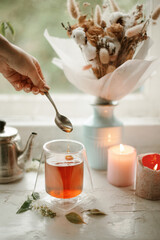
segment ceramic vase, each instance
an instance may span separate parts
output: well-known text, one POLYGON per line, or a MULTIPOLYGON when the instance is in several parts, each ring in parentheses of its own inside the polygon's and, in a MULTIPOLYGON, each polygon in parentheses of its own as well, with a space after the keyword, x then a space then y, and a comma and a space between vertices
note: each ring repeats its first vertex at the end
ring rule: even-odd
POLYGON ((83 129, 83 133, 84 141, 87 152, 88 161, 91 168, 99 170, 107 170, 108 152, 108 148, 111 146, 116 145, 121 143, 122 135, 122 126, 123 126, 122 122, 117 119, 114 114, 114 110, 117 105, 117 102, 113 101, 108 101, 98 98, 94 104, 92 104, 93 110, 93 115, 87 119, 87 120, 84 124, 83 129))

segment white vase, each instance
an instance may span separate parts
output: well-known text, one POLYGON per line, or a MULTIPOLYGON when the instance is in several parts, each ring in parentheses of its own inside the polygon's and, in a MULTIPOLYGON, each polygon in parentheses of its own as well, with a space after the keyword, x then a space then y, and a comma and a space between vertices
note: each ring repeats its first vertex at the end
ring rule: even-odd
POLYGON ((117 102, 109 101, 111 102, 105 101, 103 99, 99 99, 96 103, 92 105, 93 107, 93 114, 85 123, 83 127, 83 134, 85 146, 86 146, 88 161, 91 168, 99 170, 107 170, 108 150, 109 147, 121 143, 122 133, 122 122, 121 122, 115 117, 113 112, 115 107, 117 104, 117 102))

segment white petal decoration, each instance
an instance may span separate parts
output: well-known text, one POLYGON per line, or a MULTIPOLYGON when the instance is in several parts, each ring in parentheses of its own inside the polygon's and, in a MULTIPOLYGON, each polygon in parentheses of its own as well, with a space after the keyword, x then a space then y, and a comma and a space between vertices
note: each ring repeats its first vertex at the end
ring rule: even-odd
POLYGON ((140 51, 136 53, 136 57, 132 60, 127 61, 119 67, 113 72, 106 75, 99 79, 96 78, 91 69, 83 71, 83 67, 88 64, 85 60, 80 48, 73 39, 64 39, 50 36, 47 30, 45 30, 44 35, 60 59, 53 59, 53 63, 63 70, 65 75, 70 82, 79 89, 84 92, 89 94, 103 98, 107 100, 119 100, 124 97, 131 92, 139 87, 150 77, 152 73, 160 64, 160 59, 145 60, 141 59, 142 55, 146 57, 148 48, 145 46, 150 46, 148 41, 138 50, 140 51), (140 59, 134 59, 138 57, 140 59))

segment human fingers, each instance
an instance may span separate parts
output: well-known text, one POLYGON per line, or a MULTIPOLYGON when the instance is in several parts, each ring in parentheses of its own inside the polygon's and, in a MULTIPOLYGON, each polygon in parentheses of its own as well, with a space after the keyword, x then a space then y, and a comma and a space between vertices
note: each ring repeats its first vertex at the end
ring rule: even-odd
POLYGON ((26 83, 23 88, 23 90, 27 93, 31 92, 32 90, 32 85, 28 83, 26 83))
POLYGON ((20 81, 16 81, 18 82, 15 82, 12 84, 17 92, 18 91, 19 91, 23 89, 25 83, 20 81))
POLYGON ((32 93, 36 95, 40 93, 40 92, 39 88, 35 87, 32 87, 32 93))

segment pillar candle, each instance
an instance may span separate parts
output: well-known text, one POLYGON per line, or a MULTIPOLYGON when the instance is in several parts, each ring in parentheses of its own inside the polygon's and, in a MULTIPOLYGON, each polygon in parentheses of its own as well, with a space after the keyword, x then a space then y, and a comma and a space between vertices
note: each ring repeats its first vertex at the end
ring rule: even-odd
POLYGON ((156 153, 148 153, 146 154, 142 154, 138 156, 138 162, 136 178, 136 195, 143 198, 151 200, 160 200, 160 155, 156 153))
POLYGON ((120 144, 120 145, 113 146, 108 149, 108 170, 107 177, 109 182, 114 185, 120 187, 124 187, 132 185, 134 182, 135 177, 136 157, 136 151, 133 147, 128 145, 124 145, 120 144))

